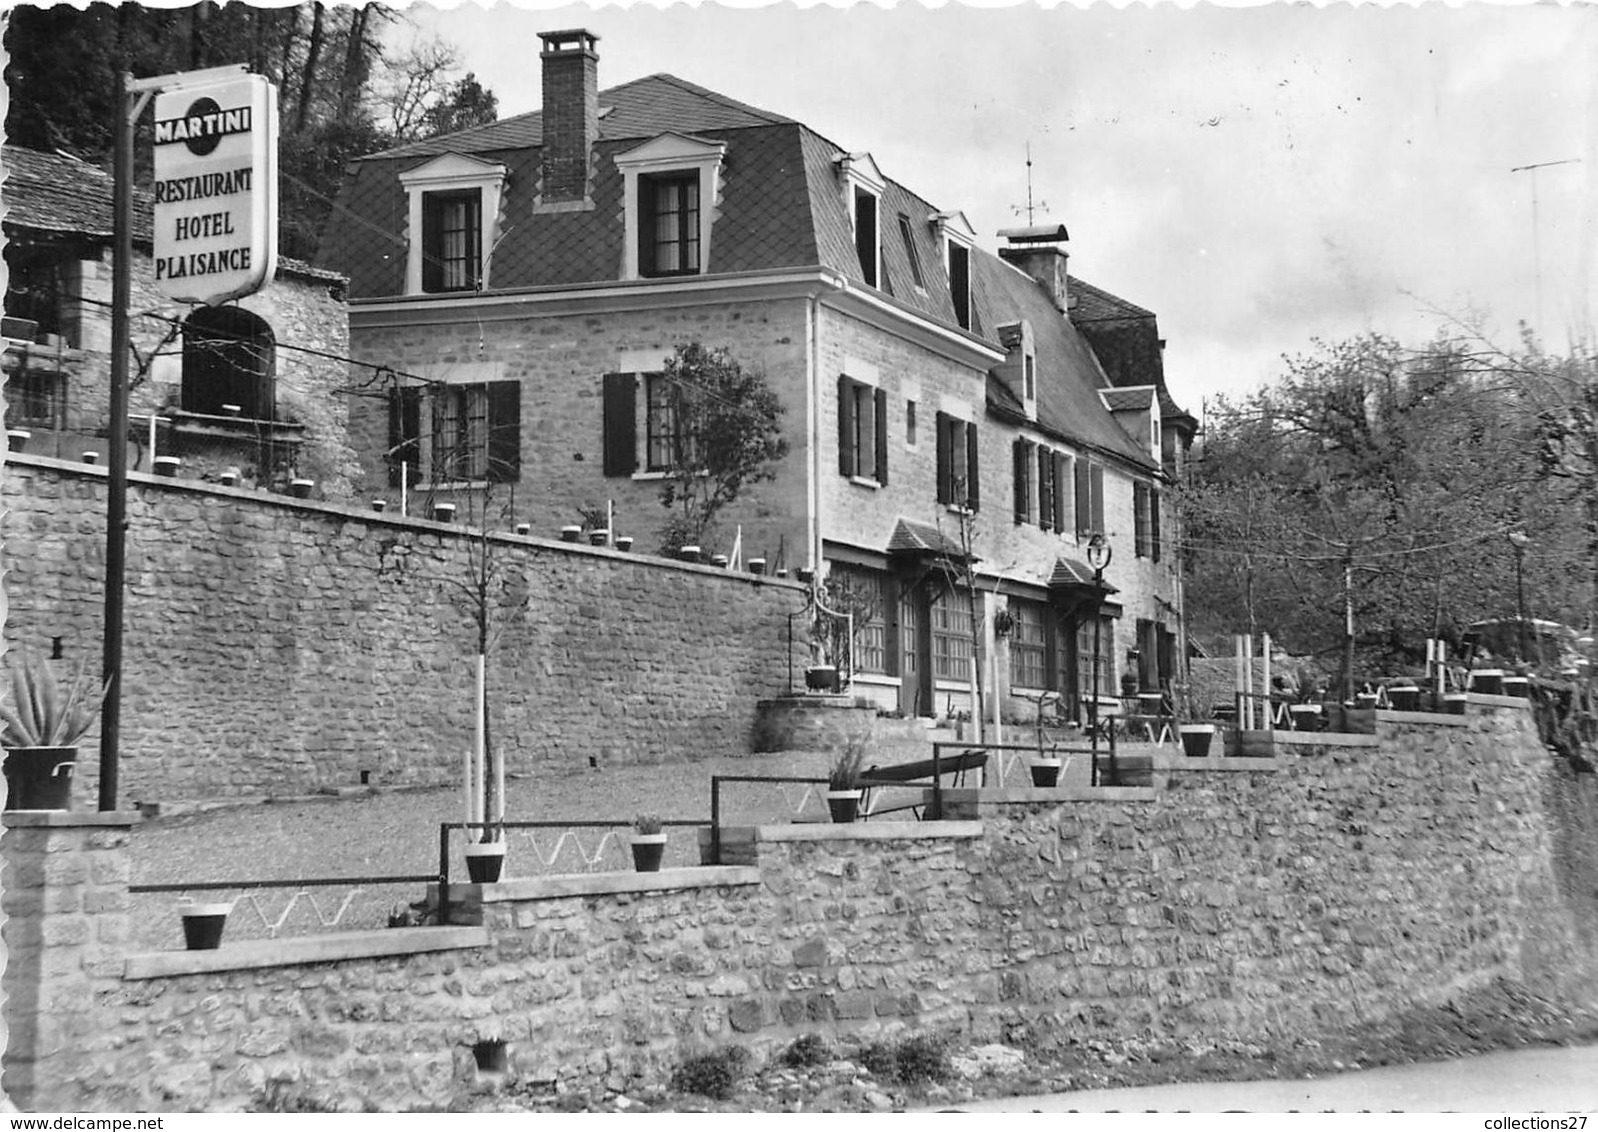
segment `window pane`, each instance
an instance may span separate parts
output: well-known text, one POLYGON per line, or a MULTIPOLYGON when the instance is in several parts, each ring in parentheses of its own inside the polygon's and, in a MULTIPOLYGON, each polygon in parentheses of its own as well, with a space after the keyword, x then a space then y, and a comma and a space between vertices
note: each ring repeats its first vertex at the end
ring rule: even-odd
POLYGON ((970 679, 970 661, 972 654, 970 635, 972 621, 964 595, 944 595, 932 606, 932 644, 934 676, 941 679, 965 681, 970 679))
POLYGON ((1047 607, 1041 603, 1011 599, 1009 609, 1014 618, 1014 627, 1010 642, 1011 682, 1015 687, 1047 689, 1046 639, 1047 607))
POLYGON ((831 608, 854 616, 854 663, 856 671, 885 674, 889 672, 886 642, 886 586, 883 574, 862 567, 834 564, 829 572, 827 584, 827 603, 831 608))

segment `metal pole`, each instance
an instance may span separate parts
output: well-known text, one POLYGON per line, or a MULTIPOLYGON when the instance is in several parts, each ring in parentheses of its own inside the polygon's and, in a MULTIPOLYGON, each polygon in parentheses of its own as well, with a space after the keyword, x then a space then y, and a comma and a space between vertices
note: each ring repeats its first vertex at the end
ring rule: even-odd
POLYGON ((114 153, 114 229, 108 478, 102 677, 107 689, 101 710, 98 804, 99 811, 114 811, 117 807, 126 540, 129 318, 131 288, 132 224, 132 157, 134 112, 129 103, 130 74, 119 72, 115 104, 117 117, 114 153))
POLYGON ((1095 570, 1094 642, 1090 708, 1090 727, 1092 759, 1095 784, 1098 785, 1098 758, 1097 753, 1099 732, 1098 723, 1099 694, 1100 634, 1102 619, 1102 570, 1095 570))

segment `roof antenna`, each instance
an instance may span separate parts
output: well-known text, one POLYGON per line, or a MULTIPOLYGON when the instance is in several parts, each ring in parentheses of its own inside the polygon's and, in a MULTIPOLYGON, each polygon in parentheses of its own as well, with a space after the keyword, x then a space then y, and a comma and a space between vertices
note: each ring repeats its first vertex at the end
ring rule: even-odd
MULTIPOLYGON (((1030 141, 1026 145, 1026 160, 1027 202, 1024 208, 1027 219, 1027 226, 1031 228, 1034 224, 1034 206, 1032 176, 1032 170, 1033 164, 1030 152, 1030 141)), ((1046 201, 1036 201, 1036 208, 1046 210, 1050 207, 1046 201)), ((1023 210, 1021 206, 1011 206, 1013 213, 1019 215, 1023 210)))
POLYGON ((1539 330, 1542 330, 1543 314, 1543 300, 1538 207, 1537 170, 1553 166, 1581 163, 1581 158, 1572 158, 1538 163, 1512 168, 1510 173, 1528 171, 1532 173, 1532 224, 1533 230, 1536 309, 1539 330))

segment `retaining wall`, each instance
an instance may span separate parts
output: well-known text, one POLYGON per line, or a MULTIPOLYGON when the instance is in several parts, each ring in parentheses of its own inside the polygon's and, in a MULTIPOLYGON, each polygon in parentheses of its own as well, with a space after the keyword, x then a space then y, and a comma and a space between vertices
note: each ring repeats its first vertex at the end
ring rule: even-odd
MULTIPOLYGON (((296 793, 358 782, 364 770, 377 785, 449 783, 472 736, 470 705, 477 630, 468 583, 477 546, 465 528, 259 492, 129 473, 120 800, 147 801, 296 793)), ((797 583, 544 539, 503 534, 490 538, 492 632, 489 669, 493 737, 512 774, 551 764, 659 762, 748 752, 757 702, 788 688, 787 617, 805 601, 797 583)), ((48 652, 59 637, 67 672, 81 660, 98 673, 102 646, 106 469, 12 454, 1 486, 9 643, 48 652)), ((89 733, 80 758, 79 804, 93 798, 98 733, 89 733)))
POLYGON ((114 959, 125 930, 125 833, 71 826, 101 815, 7 816, 7 987, 15 1011, 5 1085, 21 1106, 75 1110, 226 1109, 257 1104, 274 1089, 345 1106, 393 1109, 442 1104, 485 1084, 473 1047, 504 1042, 509 1079, 550 1089, 661 1085, 683 1053, 730 1041, 769 1054, 800 1033, 868 1036, 907 1027, 1032 1047, 1094 1039, 1288 1041, 1338 1033, 1508 977, 1590 1000, 1598 959, 1594 857, 1571 847, 1591 831, 1594 784, 1539 745, 1525 703, 1479 696, 1464 718, 1381 713, 1375 736, 1282 735, 1271 758, 1157 756, 1153 787, 949 791, 954 821, 774 826, 727 831, 721 867, 518 881, 456 891, 459 925, 114 959))

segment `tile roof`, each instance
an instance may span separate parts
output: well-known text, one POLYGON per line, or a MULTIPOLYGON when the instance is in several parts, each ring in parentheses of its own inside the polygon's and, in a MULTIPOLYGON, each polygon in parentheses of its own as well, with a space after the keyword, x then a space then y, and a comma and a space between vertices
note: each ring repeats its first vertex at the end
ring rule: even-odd
MULTIPOLYGON (((1063 556, 1056 559, 1047 584, 1048 588, 1086 587, 1093 588, 1094 574, 1092 569, 1075 559, 1063 556)), ((1103 582, 1104 593, 1111 594, 1120 592, 1118 588, 1107 582, 1103 582)))
POLYGON ((1163 354, 1155 314, 1076 277, 1068 277, 1068 288, 1073 301, 1068 317, 1088 338, 1113 384, 1120 386, 1154 385, 1157 389, 1163 418, 1195 425, 1197 420, 1177 405, 1166 385, 1163 366, 1163 354))
POLYGON ((1130 388, 1114 388, 1102 390, 1101 395, 1108 408, 1113 412, 1147 410, 1151 407, 1155 394, 1155 389, 1150 385, 1130 388))
MULTIPOLYGON (((0 152, 0 164, 6 176, 0 191, 6 210, 4 221, 6 228, 110 242, 114 236, 114 179, 111 174, 69 155, 5 146, 0 152)), ((148 192, 135 185, 133 197, 133 242, 147 249, 153 243, 153 200, 148 192)), ((286 257, 278 257, 278 271, 321 281, 343 283, 344 276, 286 257)))
POLYGON ((1068 276, 1068 291, 1074 300, 1070 312, 1071 320, 1076 323, 1139 320, 1153 320, 1156 316, 1151 312, 1073 276, 1068 276))
POLYGON ((960 544, 934 525, 909 519, 899 518, 896 522, 887 546, 888 554, 921 554, 944 555, 957 559, 965 556, 960 544))

